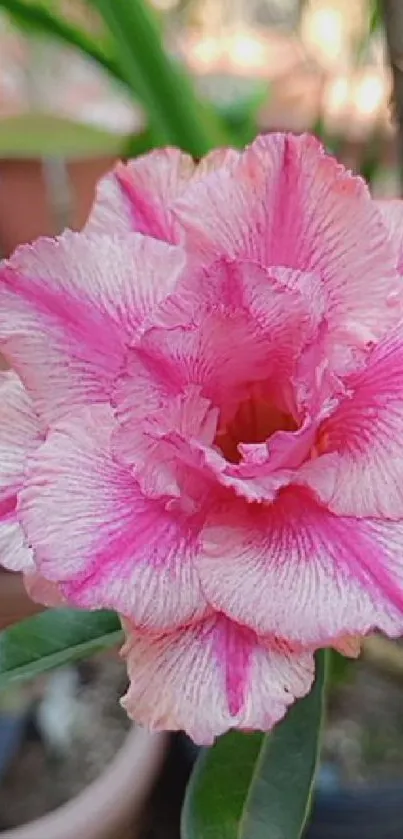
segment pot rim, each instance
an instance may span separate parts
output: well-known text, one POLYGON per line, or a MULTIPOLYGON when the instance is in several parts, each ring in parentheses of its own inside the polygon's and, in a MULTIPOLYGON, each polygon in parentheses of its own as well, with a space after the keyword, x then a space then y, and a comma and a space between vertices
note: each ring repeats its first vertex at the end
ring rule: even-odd
POLYGON ((1 839, 63 839, 74 839, 85 836, 85 839, 109 839, 116 836, 116 831, 140 814, 163 762, 167 749, 169 735, 163 732, 153 733, 135 725, 128 735, 123 745, 107 769, 80 793, 62 806, 38 819, 1 833, 1 839))

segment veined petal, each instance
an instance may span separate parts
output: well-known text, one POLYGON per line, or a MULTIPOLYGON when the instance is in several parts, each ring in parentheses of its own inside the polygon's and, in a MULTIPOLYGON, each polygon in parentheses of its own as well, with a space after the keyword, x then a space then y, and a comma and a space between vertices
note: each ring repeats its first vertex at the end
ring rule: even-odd
POLYGON ((185 287, 183 297, 179 291, 164 303, 154 320, 158 325, 148 330, 136 348, 128 355, 126 369, 118 381, 114 396, 118 416, 122 429, 121 446, 129 458, 134 449, 128 437, 142 433, 142 423, 157 413, 163 418, 165 412, 171 413, 169 403, 197 390, 220 414, 220 422, 230 419, 242 400, 249 397, 252 383, 261 381, 272 396, 291 412, 296 408, 292 401, 291 381, 302 352, 319 333, 323 311, 320 293, 316 293, 313 304, 311 295, 318 291, 315 278, 284 270, 274 271, 272 276, 257 264, 244 262, 233 263, 223 260, 211 267, 196 280, 185 287))
POLYGON ((85 231, 126 233, 136 231, 175 244, 180 238, 180 227, 172 215, 171 208, 174 201, 186 188, 190 182, 206 176, 209 172, 227 164, 231 160, 237 157, 237 153, 229 149, 217 149, 196 165, 191 157, 175 147, 156 150, 132 160, 126 165, 119 163, 113 171, 101 180, 98 187, 96 200, 85 231))
POLYGON ((295 433, 280 431, 276 432, 263 444, 240 444, 238 448, 243 458, 238 464, 229 463, 216 448, 212 448, 202 444, 193 443, 192 448, 197 451, 199 459, 205 467, 215 475, 223 486, 233 489, 237 495, 251 502, 269 502, 274 500, 279 490, 294 481, 295 470, 308 455, 315 439, 316 424, 309 419, 295 433))
POLYGON ((75 234, 68 231, 56 240, 40 239, 35 245, 22 247, 0 269, 0 348, 21 377, 41 415, 49 422, 73 405, 104 401, 109 397, 112 384, 122 365, 127 344, 140 334, 145 320, 156 306, 175 286, 183 265, 183 256, 180 249, 134 234, 124 237, 75 234))
POLYGON ((42 439, 40 424, 29 397, 17 375, 10 371, 8 372, 0 372, 0 506, 14 495, 20 486, 24 471, 26 459, 42 439))
POLYGON ((207 605, 201 591, 194 563, 199 537, 197 522, 194 518, 167 511, 162 503, 146 499, 131 474, 114 462, 110 450, 114 421, 109 407, 98 405, 72 413, 51 429, 45 442, 32 457, 25 485, 20 495, 19 515, 35 554, 35 565, 43 577, 58 584, 61 592, 70 604, 88 609, 113 608, 139 625, 160 629, 170 628, 195 619, 206 611, 207 605))
POLYGON ((316 444, 317 457, 303 466, 297 479, 313 488, 323 502, 338 514, 349 516, 369 516, 403 521, 403 324, 397 329, 373 349, 365 368, 352 376, 346 381, 349 395, 342 399, 337 409, 321 426, 316 444))
POLYGON ((311 404, 317 409, 318 378, 314 369, 304 379, 303 388, 294 386, 293 377, 298 378, 302 355, 322 333, 323 301, 314 277, 283 269, 270 273, 257 264, 245 262, 234 263, 223 260, 203 272, 196 282, 189 280, 161 306, 154 320, 158 325, 148 330, 126 359, 126 369, 117 382, 113 398, 119 425, 114 440, 115 455, 134 471, 146 494, 183 495, 183 468, 177 482, 177 462, 199 472, 200 479, 231 488, 249 500, 271 500, 281 485, 289 482, 294 468, 300 464, 314 443, 317 424, 308 419, 296 433, 274 433, 270 423, 289 415, 295 430, 311 404), (270 441, 261 445, 240 445, 237 450, 243 462, 235 465, 222 456, 219 440, 228 437, 227 426, 245 399, 244 409, 239 424, 257 423, 256 414, 262 415, 270 441))
POLYGON ((260 634, 273 633, 300 645, 326 646, 342 635, 363 635, 376 627, 395 636, 403 631, 403 523, 339 518, 317 504, 307 491, 290 486, 281 492, 272 505, 249 508, 232 506, 211 517, 203 532, 203 548, 198 557, 197 564, 203 589, 212 607, 223 612, 233 619, 251 627, 260 634))
POLYGON ((0 564, 11 571, 27 571, 34 570, 35 566, 33 560, 32 552, 27 543, 20 525, 17 515, 15 513, 7 517, 0 515, 0 564))
POLYGON ((42 437, 39 421, 34 411, 30 400, 19 378, 12 372, 0 372, 0 564, 11 570, 19 571, 28 569, 33 566, 32 553, 27 544, 19 524, 16 512, 17 494, 22 484, 27 457, 34 451, 41 441, 42 437))
POLYGON ((206 493, 211 493, 211 486, 206 485, 207 476, 203 476, 197 451, 193 451, 192 440, 204 441, 210 447, 216 431, 218 411, 212 406, 210 401, 202 396, 200 386, 188 386, 179 394, 171 393, 168 384, 154 379, 145 365, 139 364, 137 356, 133 354, 128 360, 125 377, 116 392, 115 397, 120 421, 113 436, 113 450, 119 461, 131 468, 143 491, 149 497, 161 497, 167 500, 176 498, 182 507, 198 509, 206 498, 206 493), (196 476, 188 469, 193 466, 201 473, 196 476))
POLYGON ((218 170, 208 178, 191 185, 175 204, 174 211, 178 221, 186 229, 188 249, 198 252, 203 261, 210 261, 224 254, 232 258, 254 259, 266 267, 283 266, 318 275, 328 297, 328 319, 334 342, 341 341, 364 347, 370 342, 380 338, 399 317, 402 309, 402 291, 396 269, 396 256, 380 212, 361 179, 353 176, 325 152, 314 137, 271 134, 257 139, 232 166, 218 170))
POLYGON ((399 199, 394 199, 390 200, 378 200, 376 203, 381 214, 389 235, 391 245, 395 252, 397 269, 401 275, 403 272, 403 202, 399 199))
POLYGON ((255 729, 268 730, 282 717, 293 700, 306 694, 310 689, 313 678, 313 658, 309 652, 297 652, 287 645, 274 639, 259 638, 251 631, 233 623, 219 614, 191 627, 182 628, 179 632, 160 635, 145 634, 126 624, 127 640, 122 652, 126 659, 131 684, 123 703, 130 716, 139 723, 155 729, 185 730, 196 743, 211 744, 215 738, 230 728, 255 729))

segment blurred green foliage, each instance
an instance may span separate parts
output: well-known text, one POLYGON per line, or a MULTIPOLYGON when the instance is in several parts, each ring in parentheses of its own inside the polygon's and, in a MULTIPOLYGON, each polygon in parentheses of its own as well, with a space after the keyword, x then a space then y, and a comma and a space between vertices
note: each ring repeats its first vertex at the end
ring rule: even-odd
POLYGON ((150 137, 144 133, 132 138, 126 137, 89 125, 77 122, 57 116, 35 112, 15 117, 3 118, 0 124, 0 158, 15 159, 49 157, 64 157, 70 159, 80 159, 96 156, 120 156, 126 143, 133 156, 150 148, 150 137))
POLYGON ((56 6, 51 0, 34 2, 27 0, 0 0, 0 9, 4 10, 15 24, 27 34, 49 37, 79 51, 103 67, 111 76, 119 81, 124 83, 124 78, 120 70, 119 65, 112 55, 113 46, 101 43, 99 38, 91 37, 84 28, 79 27, 58 13, 56 6))
POLYGON ((106 34, 105 42, 64 17, 58 10, 42 0, 0 0, 0 8, 4 9, 16 24, 32 34, 50 37, 78 50, 102 66, 114 79, 124 84, 136 100, 140 101, 148 115, 151 145, 168 144, 178 145, 198 158, 217 145, 237 144, 237 135, 232 136, 225 121, 216 110, 197 96, 191 81, 184 71, 167 53, 163 45, 159 24, 155 15, 146 0, 87 0, 88 6, 96 10, 104 22, 106 34))

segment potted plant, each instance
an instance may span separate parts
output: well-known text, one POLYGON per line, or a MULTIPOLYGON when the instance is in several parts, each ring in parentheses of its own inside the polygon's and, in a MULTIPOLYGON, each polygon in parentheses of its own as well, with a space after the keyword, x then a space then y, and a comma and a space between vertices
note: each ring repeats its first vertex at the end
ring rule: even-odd
POLYGON ((35 821, 2 833, 3 839, 67 839, 75 839, 79 836, 85 839, 126 839, 128 828, 131 828, 130 839, 141 835, 135 831, 144 810, 145 804, 161 768, 167 747, 167 735, 151 734, 143 729, 134 727, 128 735, 124 745, 102 775, 77 796, 63 806, 35 821))

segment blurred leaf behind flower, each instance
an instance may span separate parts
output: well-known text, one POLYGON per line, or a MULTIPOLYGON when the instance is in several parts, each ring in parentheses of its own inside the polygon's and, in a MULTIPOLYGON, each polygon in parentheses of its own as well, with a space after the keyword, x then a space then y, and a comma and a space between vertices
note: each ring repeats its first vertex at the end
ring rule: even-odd
POLYGON ((0 6, 23 31, 52 38, 71 48, 76 49, 96 63, 127 88, 135 100, 139 100, 147 112, 154 145, 171 144, 180 146, 198 158, 216 146, 237 143, 228 131, 224 121, 210 105, 198 97, 188 76, 167 53, 163 44, 158 20, 145 0, 86 0, 90 24, 78 23, 65 16, 61 0, 0 0, 0 6))

